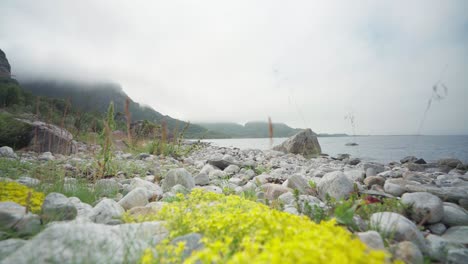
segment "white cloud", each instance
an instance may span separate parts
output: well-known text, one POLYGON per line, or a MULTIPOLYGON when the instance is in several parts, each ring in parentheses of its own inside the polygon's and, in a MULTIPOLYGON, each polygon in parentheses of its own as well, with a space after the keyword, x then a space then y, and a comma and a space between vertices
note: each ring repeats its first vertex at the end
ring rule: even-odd
POLYGON ((268 117, 298 127, 309 126, 320 132, 351 132, 344 116, 352 110, 356 116, 357 132, 365 134, 416 133, 433 84, 446 64, 448 68, 443 78, 450 91, 449 98, 432 107, 422 133, 453 134, 468 133, 468 119, 466 101, 468 97, 468 47, 468 19, 462 10, 468 10, 467 1, 251 1, 224 1, 218 0, 188 1, 25 1, 6 0, 0 4, 3 10, 0 19, 0 48, 4 49, 16 74, 21 78, 40 76, 62 76, 66 78, 103 79, 121 83, 127 93, 136 100, 152 106, 159 111, 181 119, 195 121, 235 121, 264 120, 268 117))

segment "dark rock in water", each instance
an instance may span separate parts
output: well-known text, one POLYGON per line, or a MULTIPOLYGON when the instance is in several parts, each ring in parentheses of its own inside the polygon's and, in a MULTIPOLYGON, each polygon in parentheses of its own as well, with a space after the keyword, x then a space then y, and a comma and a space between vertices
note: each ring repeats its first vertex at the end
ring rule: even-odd
POLYGON ((285 153, 300 154, 304 155, 306 157, 318 157, 321 153, 321 148, 317 138, 317 134, 310 129, 305 129, 287 140, 281 144, 272 148, 275 150, 285 152, 285 153))
POLYGON ((413 162, 416 164, 427 164, 427 163, 424 159, 420 158, 415 161, 413 162))
POLYGON ((419 159, 414 156, 408 156, 400 160, 401 164, 403 164, 413 162, 413 163, 417 160, 419 159))
POLYGON ((5 53, 1 50, 0 51, 0 77, 5 77, 10 78, 11 76, 11 67, 6 57, 5 53))
POLYGON ((360 163, 362 161, 358 158, 353 158, 352 160, 351 158, 348 162, 349 165, 356 165, 360 163))
POLYGON ((350 158, 350 154, 337 154, 337 156, 336 157, 332 157, 332 159, 343 161, 343 160, 348 159, 350 158))
POLYGON ((457 159, 453 159, 449 158, 450 159, 442 159, 438 161, 439 166, 447 166, 451 168, 457 168, 457 166, 462 165, 464 164, 459 160, 457 159))
POLYGON ((345 146, 358 146, 358 143, 352 142, 348 143, 346 143, 345 146))

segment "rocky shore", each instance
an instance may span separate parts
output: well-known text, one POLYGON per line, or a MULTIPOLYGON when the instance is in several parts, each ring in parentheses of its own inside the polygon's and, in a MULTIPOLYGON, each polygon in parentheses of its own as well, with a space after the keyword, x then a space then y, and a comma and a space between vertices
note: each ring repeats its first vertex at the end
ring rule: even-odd
MULTIPOLYGON (((15 152, 9 147, 0 147, 0 158, 9 168, 0 168, 1 198, 5 197, 7 183, 18 183, 33 189, 43 185, 52 184, 49 178, 36 177, 32 170, 20 169, 24 166, 53 166, 63 172, 62 182, 64 191, 71 192, 78 182, 85 178, 87 188, 100 191, 99 196, 91 205, 75 197, 70 197, 58 192, 47 193, 39 211, 31 211, 18 202, 0 200, 0 263, 133 263, 138 262, 145 248, 153 247, 167 237, 171 231, 160 221, 137 223, 127 223, 121 219, 125 216, 143 216, 156 213, 179 194, 187 194, 196 189, 223 194, 251 196, 258 202, 291 214, 315 217, 314 213, 325 212, 346 199, 354 199, 352 222, 340 223, 371 248, 388 251, 394 258, 410 263, 422 263, 426 260, 443 263, 465 263, 468 258, 468 166, 457 159, 445 159, 431 164, 417 157, 407 157, 398 162, 381 164, 358 159, 345 154, 332 157, 321 155, 309 159, 301 155, 272 150, 226 148, 205 144, 180 159, 138 153, 115 152, 115 161, 121 170, 113 176, 94 181, 89 180, 95 158, 83 145, 76 154, 68 156, 53 153, 15 152), (368 204, 381 204, 384 211, 371 211, 367 218, 355 212, 368 204), (408 207, 404 212, 383 206, 386 199, 408 207), (18 164, 17 174, 11 172, 11 164, 18 164)), ((180 239, 187 241, 185 250, 189 253, 199 247, 199 234, 180 239)), ((287 148, 280 149, 287 152, 287 148)))

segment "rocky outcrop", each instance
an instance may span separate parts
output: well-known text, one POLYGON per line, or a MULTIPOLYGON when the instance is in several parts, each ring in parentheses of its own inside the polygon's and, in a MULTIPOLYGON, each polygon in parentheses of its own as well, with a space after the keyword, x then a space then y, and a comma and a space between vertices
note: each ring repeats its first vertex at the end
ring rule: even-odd
POLYGON ((305 129, 287 140, 281 144, 272 148, 275 150, 285 152, 287 153, 300 154, 304 155, 306 157, 315 157, 321 154, 321 148, 317 138, 317 134, 310 129, 305 129))
POLYGON ((76 152, 77 148, 77 144, 73 139, 73 135, 65 129, 59 127, 54 125, 39 121, 30 121, 21 119, 20 121, 27 124, 31 127, 29 144, 27 148, 28 149, 38 152, 51 152, 51 153, 68 155, 76 152))
POLYGON ((4 52, 0 49, 0 78, 3 77, 11 77, 11 67, 8 61, 4 52))

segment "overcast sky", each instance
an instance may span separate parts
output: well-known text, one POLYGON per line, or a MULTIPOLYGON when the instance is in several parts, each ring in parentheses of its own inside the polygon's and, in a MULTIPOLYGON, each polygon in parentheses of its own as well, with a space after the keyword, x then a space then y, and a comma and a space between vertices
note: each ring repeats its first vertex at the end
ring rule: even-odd
POLYGON ((238 0, 146 1, 86 0, 74 1, 0 0, 0 49, 4 50, 18 79, 45 77, 86 80, 102 80, 120 83, 125 91, 135 100, 173 117, 194 122, 207 121, 221 121, 242 123, 252 120, 266 120, 270 115, 274 122, 284 122, 295 127, 310 127, 317 132, 352 132, 350 122, 344 117, 352 113, 355 117, 355 126, 357 134, 413 134, 417 133, 434 84, 441 79, 448 89, 448 95, 441 101, 433 102, 421 130, 422 134, 468 134, 468 1, 393 0, 389 1, 274 1, 238 0))

